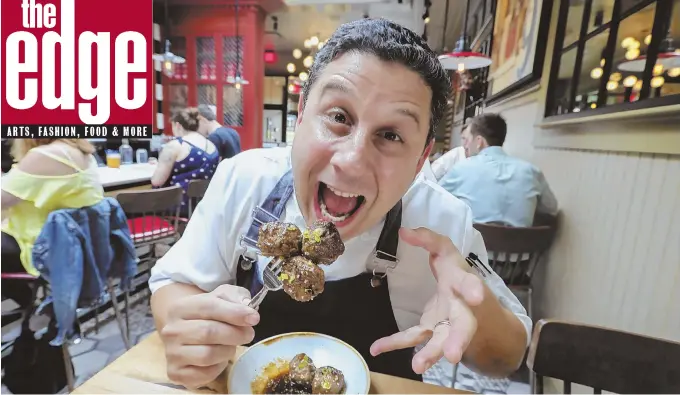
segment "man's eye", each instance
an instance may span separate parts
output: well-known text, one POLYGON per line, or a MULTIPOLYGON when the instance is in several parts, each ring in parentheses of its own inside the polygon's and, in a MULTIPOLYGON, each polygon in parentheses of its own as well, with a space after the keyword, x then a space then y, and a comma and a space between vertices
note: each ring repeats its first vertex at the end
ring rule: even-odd
POLYGON ((382 133, 383 137, 384 138, 389 141, 399 142, 403 142, 403 141, 400 136, 396 133, 391 131, 386 131, 382 133))
POLYGON ((331 115, 332 120, 335 122, 343 124, 347 123, 347 118, 344 114, 340 113, 335 113, 331 115))

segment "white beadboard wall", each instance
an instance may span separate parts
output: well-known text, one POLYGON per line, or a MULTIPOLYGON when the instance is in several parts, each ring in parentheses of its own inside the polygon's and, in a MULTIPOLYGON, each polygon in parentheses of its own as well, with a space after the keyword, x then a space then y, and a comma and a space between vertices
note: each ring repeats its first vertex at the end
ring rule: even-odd
POLYGON ((527 159, 542 169, 559 201, 561 212, 560 230, 546 265, 536 278, 535 304, 541 317, 557 318, 605 326, 652 336, 680 341, 680 156, 542 148, 533 148, 534 133, 541 133, 541 129, 533 127, 542 109, 539 101, 530 101, 495 110, 491 107, 484 112, 500 112, 508 122, 508 136, 504 147, 510 154, 527 159))

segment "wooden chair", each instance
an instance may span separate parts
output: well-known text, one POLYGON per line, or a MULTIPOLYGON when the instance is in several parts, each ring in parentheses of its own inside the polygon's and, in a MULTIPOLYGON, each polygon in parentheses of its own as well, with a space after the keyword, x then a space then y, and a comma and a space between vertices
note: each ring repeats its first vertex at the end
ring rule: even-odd
POLYGON ((556 231, 556 226, 543 226, 523 228, 510 227, 493 224, 474 224, 474 227, 482 234, 489 256, 489 263, 494 271, 500 276, 513 291, 523 292, 527 294, 527 311, 532 318, 532 286, 531 282, 533 274, 541 258, 548 250, 552 244, 556 231))
POLYGON ((200 202, 204 195, 209 185, 210 180, 191 180, 188 185, 186 196, 187 194, 189 201, 188 214, 189 218, 191 218, 193 211, 198 203, 200 202))
POLYGON ((540 320, 535 328, 527 359, 527 365, 536 375, 536 393, 544 393, 543 377, 551 377, 564 381, 564 394, 571 394, 571 382, 591 387, 597 395, 603 390, 620 394, 633 393, 680 393, 680 343, 599 327, 549 320, 540 320))
POLYGON ((175 185, 171 187, 148 190, 121 192, 116 197, 128 219, 128 224, 133 242, 137 248, 144 246, 150 246, 153 252, 153 246, 161 241, 175 242, 179 235, 178 230, 179 214, 183 192, 180 186, 175 185))
POLYGON ((145 272, 151 268, 157 259, 157 245, 171 245, 180 238, 180 223, 188 220, 179 217, 183 191, 179 185, 169 187, 149 190, 122 192, 115 196, 128 219, 128 224, 133 242, 138 251, 139 259, 139 273, 145 272), (144 250, 148 247, 148 252, 139 252, 144 250))

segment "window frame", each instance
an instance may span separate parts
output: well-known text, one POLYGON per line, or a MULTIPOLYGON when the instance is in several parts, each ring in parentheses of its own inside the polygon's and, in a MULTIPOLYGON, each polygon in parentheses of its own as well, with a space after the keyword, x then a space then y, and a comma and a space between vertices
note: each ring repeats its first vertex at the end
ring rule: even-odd
POLYGON ((574 42, 564 45, 564 40, 570 4, 570 0, 559 0, 559 7, 554 49, 552 55, 544 113, 545 120, 549 122, 567 119, 590 117, 596 115, 680 104, 680 94, 650 98, 651 89, 650 84, 653 68, 656 63, 661 42, 665 37, 671 21, 664 21, 664 16, 672 13, 674 0, 643 0, 620 13, 622 0, 615 0, 610 20, 594 29, 588 32, 588 26, 593 0, 584 0, 584 9, 581 18, 581 26, 578 38, 574 42), (652 37, 646 57, 645 69, 642 73, 641 79, 643 83, 638 101, 606 105, 607 95, 606 84, 613 70, 613 59, 616 49, 619 26, 622 21, 654 3, 656 6, 651 33, 652 37), (607 43, 603 53, 605 61, 598 91, 597 108, 582 112, 573 112, 582 66, 586 42, 599 34, 609 31, 607 43), (556 103, 555 89, 560 66, 560 62, 563 54, 573 49, 577 50, 574 71, 571 81, 569 103, 570 112, 563 114, 553 114, 556 103))

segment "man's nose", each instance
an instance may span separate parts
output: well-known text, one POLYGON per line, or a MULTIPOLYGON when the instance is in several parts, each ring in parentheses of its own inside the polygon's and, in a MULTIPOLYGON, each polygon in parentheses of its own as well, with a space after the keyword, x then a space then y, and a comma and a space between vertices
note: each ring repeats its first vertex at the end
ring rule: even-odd
POLYGON ((342 173, 353 176, 357 176, 367 171, 370 167, 373 158, 371 141, 365 133, 358 132, 351 135, 351 137, 338 147, 338 149, 331 159, 331 164, 342 173))

